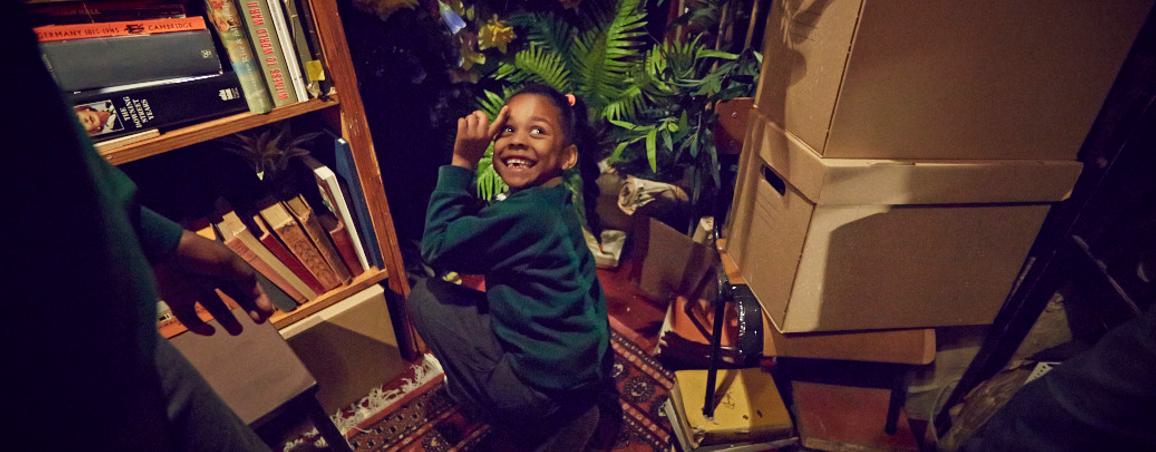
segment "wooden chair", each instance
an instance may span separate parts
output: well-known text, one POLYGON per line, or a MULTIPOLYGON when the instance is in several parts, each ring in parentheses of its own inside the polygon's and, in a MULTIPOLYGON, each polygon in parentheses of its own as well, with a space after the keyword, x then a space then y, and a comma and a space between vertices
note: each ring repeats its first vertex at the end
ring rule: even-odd
POLYGON ((242 309, 234 309, 233 314, 245 329, 235 337, 226 332, 215 319, 209 323, 218 331, 209 337, 186 332, 169 340, 202 375, 210 385, 244 422, 256 430, 283 415, 307 415, 318 429, 332 450, 349 451, 349 445, 328 416, 315 397, 318 388, 316 380, 271 324, 256 325, 242 309))

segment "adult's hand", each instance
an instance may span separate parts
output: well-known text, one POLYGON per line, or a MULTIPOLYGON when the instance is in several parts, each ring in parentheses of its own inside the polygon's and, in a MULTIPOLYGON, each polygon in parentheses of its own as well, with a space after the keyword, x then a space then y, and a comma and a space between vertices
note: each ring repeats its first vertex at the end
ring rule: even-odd
POLYGON ((175 317, 192 332, 210 336, 215 330, 198 317, 195 307, 198 302, 231 334, 238 334, 242 328, 228 307, 215 290, 219 289, 238 303, 256 323, 263 323, 272 312, 273 308, 269 299, 259 286, 253 269, 231 250, 219 242, 212 241, 187 230, 182 233, 176 252, 167 260, 154 266, 154 271, 161 296, 171 309, 175 317))

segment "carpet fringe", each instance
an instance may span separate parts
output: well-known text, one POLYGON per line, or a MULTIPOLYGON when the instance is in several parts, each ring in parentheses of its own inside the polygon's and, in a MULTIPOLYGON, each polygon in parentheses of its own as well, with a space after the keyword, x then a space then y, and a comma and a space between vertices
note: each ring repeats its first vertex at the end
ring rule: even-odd
MULTIPOLYGON (((423 385, 443 375, 444 372, 441 365, 433 355, 427 353, 422 356, 420 362, 411 365, 412 378, 402 378, 400 387, 384 391, 381 387, 373 388, 367 396, 349 406, 331 415, 331 419, 340 432, 347 437, 354 430, 361 430, 357 427, 364 421, 390 408, 407 394, 419 388, 423 385)), ((317 447, 326 447, 327 445, 315 427, 297 438, 284 444, 283 451, 290 452, 306 444, 311 444, 317 447)))

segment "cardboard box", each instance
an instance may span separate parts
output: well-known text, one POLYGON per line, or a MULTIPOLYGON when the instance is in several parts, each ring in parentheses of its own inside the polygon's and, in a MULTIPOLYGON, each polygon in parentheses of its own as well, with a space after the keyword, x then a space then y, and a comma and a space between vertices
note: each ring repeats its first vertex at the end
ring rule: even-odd
POLYGON ((1074 159, 1152 4, 1152 0, 1122 0, 1110 2, 1031 1, 863 0, 799 0, 772 3, 764 39, 764 62, 755 105, 826 158, 1070 160, 1074 159))
POLYGON ((1066 198, 1082 168, 1078 162, 1029 161, 937 162, 821 158, 798 139, 774 125, 756 109, 743 156, 727 246, 757 297, 782 333, 825 331, 891 329, 990 323, 1001 306, 1052 203, 1066 198))
POLYGON ((301 321, 279 331, 317 380, 319 387, 317 398, 327 412, 335 412, 364 397, 370 390, 396 378, 409 365, 401 358, 383 287, 374 285, 301 321))

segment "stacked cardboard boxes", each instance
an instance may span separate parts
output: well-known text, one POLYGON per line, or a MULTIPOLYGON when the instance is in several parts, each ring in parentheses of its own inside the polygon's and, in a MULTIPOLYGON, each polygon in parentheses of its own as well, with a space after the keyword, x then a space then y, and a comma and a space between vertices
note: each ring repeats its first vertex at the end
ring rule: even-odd
POLYGON ((728 249, 759 299, 782 333, 908 328, 991 323, 1000 308, 1052 203, 1066 199, 1082 168, 1075 157, 1152 2, 1148 0, 1121 0, 1109 8, 1089 2, 982 2, 817 0, 774 3, 769 19, 761 81, 746 139, 728 234, 728 249))

